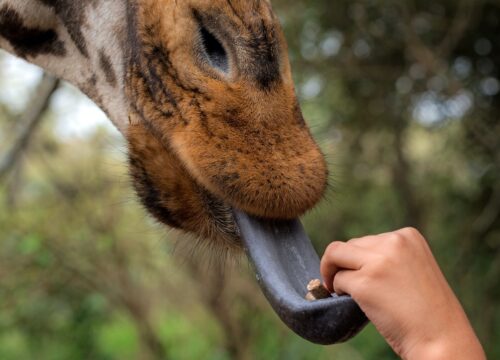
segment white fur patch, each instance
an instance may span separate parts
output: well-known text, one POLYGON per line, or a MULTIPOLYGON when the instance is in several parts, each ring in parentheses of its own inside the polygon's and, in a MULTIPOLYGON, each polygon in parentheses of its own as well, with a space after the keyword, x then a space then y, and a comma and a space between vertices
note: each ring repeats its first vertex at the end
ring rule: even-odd
MULTIPOLYGON (((0 8, 6 4, 19 13, 27 27, 38 27, 44 29, 53 28, 57 33, 59 38, 64 44, 66 51, 66 56, 42 55, 28 56, 26 60, 41 67, 50 73, 73 84, 80 89, 84 89, 94 102, 106 111, 111 120, 121 133, 125 134, 128 124, 128 108, 124 88, 124 68, 125 56, 123 52, 126 33, 126 0, 115 1, 107 0, 98 1, 95 6, 86 6, 86 22, 82 30, 89 54, 89 58, 84 57, 75 45, 63 23, 59 20, 52 9, 35 0, 0 0, 0 8), (116 76, 116 87, 111 86, 106 80, 106 76, 100 66, 100 54, 102 50, 109 58, 116 76), (95 84, 92 89, 88 88, 94 78, 95 84)), ((8 42, 0 37, 0 47, 12 53, 16 53, 8 42)))

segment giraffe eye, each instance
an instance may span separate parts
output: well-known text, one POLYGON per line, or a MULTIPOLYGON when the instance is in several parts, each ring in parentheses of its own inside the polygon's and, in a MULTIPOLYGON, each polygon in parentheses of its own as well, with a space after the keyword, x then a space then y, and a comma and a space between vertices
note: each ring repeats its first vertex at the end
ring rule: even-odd
POLYGON ((218 41, 216 37, 209 32, 205 27, 201 26, 200 30, 204 53, 211 66, 225 73, 229 72, 229 63, 227 53, 224 48, 222 44, 218 41))

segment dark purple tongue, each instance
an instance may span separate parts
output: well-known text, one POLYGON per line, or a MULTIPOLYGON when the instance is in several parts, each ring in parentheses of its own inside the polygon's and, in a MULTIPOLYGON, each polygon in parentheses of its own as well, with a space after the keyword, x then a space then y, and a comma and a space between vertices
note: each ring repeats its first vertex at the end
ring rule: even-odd
POLYGON ((235 216, 247 254, 254 267, 257 279, 263 292, 275 311, 286 325, 300 336, 312 342, 325 345, 346 341, 358 333, 369 321, 351 297, 334 295, 330 298, 313 301, 306 301, 307 285, 311 279, 321 279, 319 271, 319 259, 299 220, 283 221, 258 219, 240 211, 235 211, 235 216))

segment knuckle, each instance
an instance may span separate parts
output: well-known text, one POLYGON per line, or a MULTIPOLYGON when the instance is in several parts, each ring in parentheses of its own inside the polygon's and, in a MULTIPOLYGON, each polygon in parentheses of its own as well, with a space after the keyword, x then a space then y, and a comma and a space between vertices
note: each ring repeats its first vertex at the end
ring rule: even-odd
POLYGON ((381 256, 380 258, 374 261, 368 266, 366 267, 365 276, 367 278, 368 278, 373 281, 379 279, 383 277, 385 272, 388 267, 390 268, 392 263, 393 263, 392 258, 385 256, 381 256))
POLYGON ((343 243, 339 241, 335 241, 331 243, 327 246, 327 247, 325 251, 326 254, 330 255, 336 252, 343 244, 343 243))
POLYGON ((386 266, 396 263, 404 254, 408 253, 408 243, 404 236, 397 233, 393 233, 388 237, 384 246, 384 250, 380 254, 380 258, 375 262, 380 266, 386 266))
POLYGON ((399 231, 403 234, 410 239, 420 238, 421 236, 420 232, 415 228, 413 227, 406 227, 399 231))
POLYGON ((391 249, 398 251, 405 247, 407 245, 407 241, 405 236, 403 234, 399 232, 394 232, 396 233, 391 234, 389 238, 388 238, 391 249))

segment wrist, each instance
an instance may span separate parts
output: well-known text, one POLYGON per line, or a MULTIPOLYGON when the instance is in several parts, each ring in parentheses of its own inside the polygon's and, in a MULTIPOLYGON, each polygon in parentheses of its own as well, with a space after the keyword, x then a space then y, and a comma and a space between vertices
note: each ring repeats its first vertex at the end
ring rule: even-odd
POLYGON ((401 354, 402 358, 406 360, 418 360, 422 359, 431 360, 446 360, 450 359, 459 360, 486 360, 483 348, 471 328, 464 331, 455 332, 449 331, 438 338, 422 341, 415 344, 401 354))

